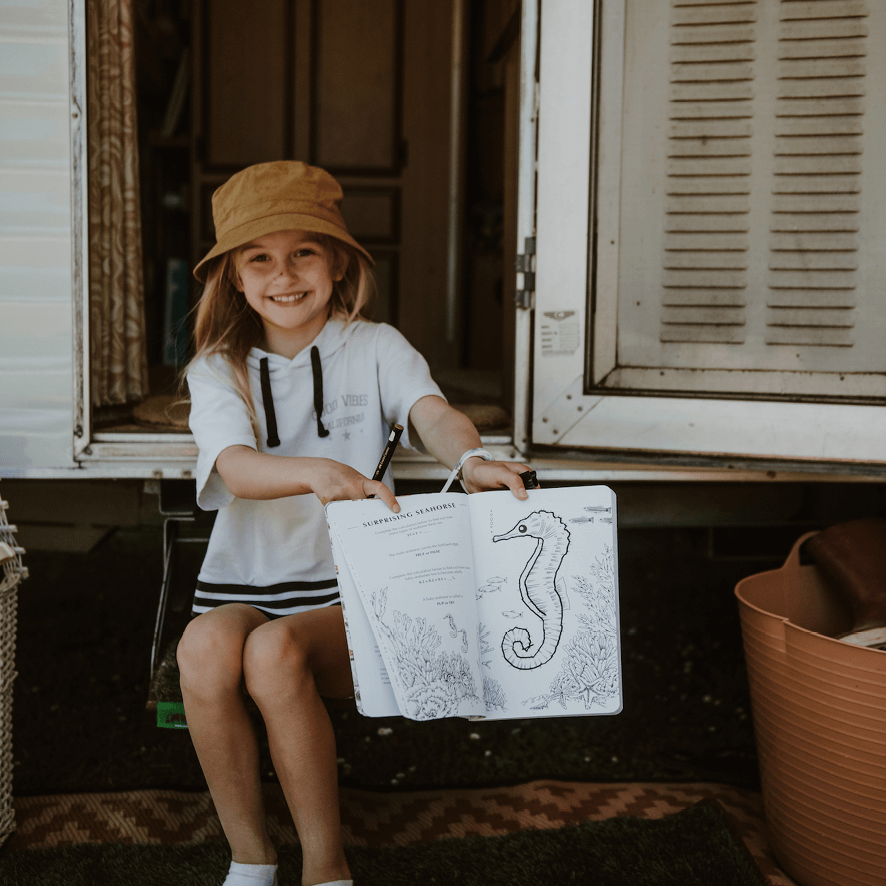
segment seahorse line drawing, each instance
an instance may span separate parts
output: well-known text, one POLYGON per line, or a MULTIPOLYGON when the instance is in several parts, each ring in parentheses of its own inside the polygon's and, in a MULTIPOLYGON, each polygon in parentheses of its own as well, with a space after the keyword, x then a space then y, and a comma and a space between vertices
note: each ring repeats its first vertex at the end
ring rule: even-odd
POLYGON ((558 586, 557 573, 569 547, 570 532, 561 518, 552 512, 541 510, 531 513, 508 532, 493 537, 494 543, 529 536, 536 540, 535 548, 525 565, 518 582, 521 597, 530 610, 542 620, 543 640, 533 653, 528 653, 533 646, 529 631, 523 627, 511 627, 503 637, 501 647, 505 659, 512 667, 522 670, 534 669, 548 662, 556 654, 563 628, 563 603, 558 586))

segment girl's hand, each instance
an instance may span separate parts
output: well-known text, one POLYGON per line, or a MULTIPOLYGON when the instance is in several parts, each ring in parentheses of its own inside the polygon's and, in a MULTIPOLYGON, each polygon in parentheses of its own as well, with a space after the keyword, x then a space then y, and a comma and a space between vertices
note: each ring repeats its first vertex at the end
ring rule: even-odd
POLYGON ((486 461, 476 456, 467 460, 462 469, 462 478, 469 493, 509 488, 518 499, 525 500, 529 498, 520 475, 530 469, 527 465, 517 463, 498 461, 486 461))
POLYGON ((316 494, 323 505, 334 500, 358 500, 377 495, 393 512, 399 512, 400 508, 392 492, 382 482, 369 479, 350 467, 328 458, 278 456, 259 452, 245 445, 234 445, 223 450, 216 459, 216 466, 229 491, 238 498, 257 500, 276 499, 296 495, 316 494))
POLYGON ((317 460, 309 481, 312 490, 324 506, 331 501, 367 499, 374 496, 384 501, 391 511, 396 513, 400 511, 400 507, 390 489, 382 482, 369 479, 351 467, 333 460, 324 458, 317 460))
MULTIPOLYGON (((428 395, 419 399, 412 407, 409 414, 410 426, 417 433, 428 452, 443 464, 451 468, 457 463, 463 453, 482 446, 480 435, 467 416, 450 406, 442 397, 428 395)), ((486 461, 478 457, 471 457, 462 467, 462 479, 469 493, 509 488, 518 499, 525 500, 529 497, 519 475, 529 470, 528 466, 518 463, 499 461, 486 461)))

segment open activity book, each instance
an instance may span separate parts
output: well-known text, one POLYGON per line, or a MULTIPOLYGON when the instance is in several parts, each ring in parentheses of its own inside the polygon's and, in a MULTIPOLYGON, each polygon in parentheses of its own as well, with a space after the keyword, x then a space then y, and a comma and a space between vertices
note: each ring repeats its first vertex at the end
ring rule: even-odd
POLYGON ((366 716, 401 715, 418 721, 447 717, 506 719, 564 715, 617 714, 622 708, 622 689, 618 598, 615 495, 605 486, 529 490, 529 501, 519 501, 509 490, 473 494, 441 493, 397 497, 401 512, 394 515, 381 500, 333 501, 325 508, 342 600, 358 709, 366 716))

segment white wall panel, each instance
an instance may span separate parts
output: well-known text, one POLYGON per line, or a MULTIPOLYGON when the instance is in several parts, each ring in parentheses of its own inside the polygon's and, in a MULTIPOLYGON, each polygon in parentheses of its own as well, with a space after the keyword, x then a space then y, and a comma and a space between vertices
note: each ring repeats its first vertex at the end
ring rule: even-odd
POLYGON ((67 27, 68 4, 63 0, 5 0, 0 5, 0 475, 16 475, 72 467, 72 359, 71 184, 69 78, 67 27))
POLYGON ((65 462, 63 454, 70 452, 70 408, 51 410, 46 408, 34 409, 10 409, 0 406, 0 476, 41 475, 41 471, 51 472, 54 467, 57 475, 58 468, 68 468, 71 464, 69 454, 65 462))
MULTIPOLYGON (((9 99, 41 101, 66 101, 68 73, 66 41, 61 40, 48 42, 8 42, 3 45, 3 51, 0 55, 0 94, 9 99)), ((4 8, 0 7, 0 16, 4 8)))
MULTIPOLYGON (((11 248, 24 250, 35 258, 34 267, 40 267, 45 264, 46 254, 39 260, 36 254, 41 249, 48 253, 58 249, 69 253, 70 213, 69 177, 66 170, 40 170, 28 169, 18 172, 0 168, 0 236, 15 238, 18 245, 11 248), (45 238, 53 238, 54 243, 47 243, 45 238)), ((0 155, 5 143, 0 139, 0 155)))
POLYGON ((0 237, 0 303, 21 298, 26 298, 29 305, 38 302, 54 302, 69 313, 70 299, 70 246, 67 237, 67 230, 62 227, 63 239, 54 237, 41 240, 33 238, 0 237))
MULTIPOLYGON (((51 358, 44 359, 30 358, 26 360, 16 361, 12 370, 6 361, 0 362, 0 372, 7 388, 4 398, 4 408, 12 410, 28 410, 39 407, 42 411, 63 413, 68 408, 71 398, 71 382, 69 368, 64 364, 69 362, 51 358), (33 396, 35 376, 39 385, 39 398, 33 396)), ((56 429, 60 431, 64 429, 64 425, 59 424, 56 429)))
POLYGON ((0 42, 9 43, 18 40, 34 44, 42 40, 52 39, 65 43, 67 38, 68 14, 67 3, 56 0, 27 0, 27 2, 16 2, 16 0, 4 0, 0 9, 0 42))
POLYGON ((16 371, 27 365, 29 371, 49 370, 57 372, 65 368, 70 379, 69 367, 71 362, 71 335, 70 308, 68 304, 50 301, 12 300, 2 299, 3 324, 0 328, 0 372, 16 371))
POLYGON ((4 166, 28 169, 50 167, 66 171, 69 163, 69 127, 66 104, 42 102, 20 102, 0 101, 0 150, 3 156, 4 166))

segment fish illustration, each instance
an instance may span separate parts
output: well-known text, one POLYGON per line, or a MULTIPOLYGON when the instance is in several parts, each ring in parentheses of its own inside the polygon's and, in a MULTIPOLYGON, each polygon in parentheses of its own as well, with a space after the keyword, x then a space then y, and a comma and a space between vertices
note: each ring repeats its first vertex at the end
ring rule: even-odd
POLYGON ((507 582, 507 577, 496 576, 487 580, 485 584, 478 587, 477 592, 478 595, 482 596, 489 593, 500 591, 503 587, 501 586, 507 582))
POLYGON ((522 618, 524 615, 524 611, 510 610, 508 611, 503 611, 501 614, 507 618, 522 618))

